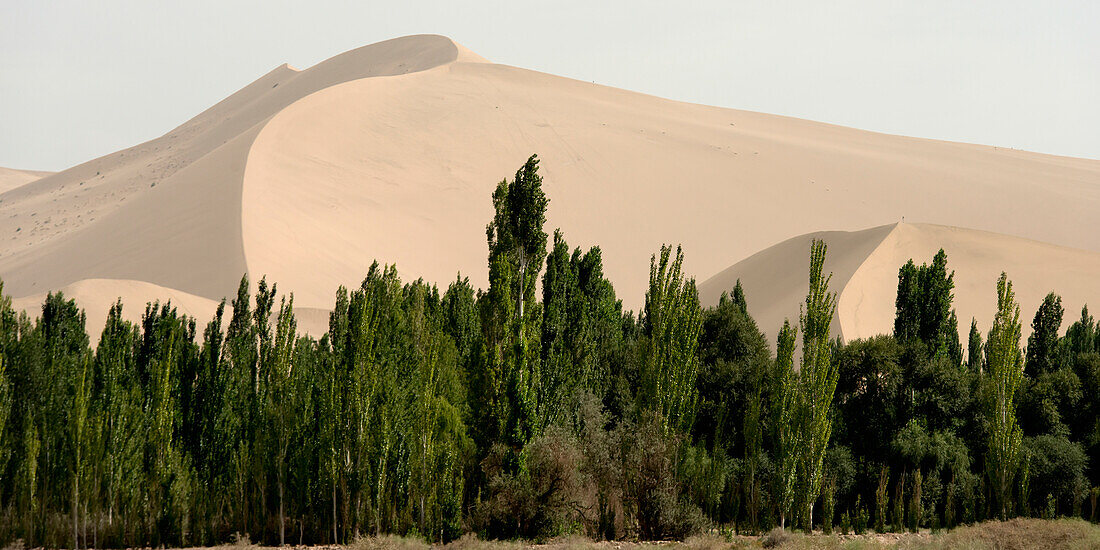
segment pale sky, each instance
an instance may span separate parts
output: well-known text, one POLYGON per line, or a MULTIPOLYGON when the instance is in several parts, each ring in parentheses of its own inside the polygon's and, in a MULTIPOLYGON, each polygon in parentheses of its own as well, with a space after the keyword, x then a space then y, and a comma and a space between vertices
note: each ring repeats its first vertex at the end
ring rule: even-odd
POLYGON ((57 171, 163 134, 284 62, 301 69, 356 47, 408 34, 433 33, 446 35, 492 61, 680 100, 799 117, 888 133, 969 142, 1100 159, 1100 1, 971 2, 913 1, 707 2, 564 0, 550 2, 392 1, 299 2, 190 0, 185 2, 0 0, 0 166, 57 171))

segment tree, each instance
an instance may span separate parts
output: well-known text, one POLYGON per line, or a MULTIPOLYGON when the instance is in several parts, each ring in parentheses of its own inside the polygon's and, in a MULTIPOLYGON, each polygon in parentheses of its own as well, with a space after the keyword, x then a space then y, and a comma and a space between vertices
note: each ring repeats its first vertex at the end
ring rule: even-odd
POLYGON ((288 300, 283 298, 277 318, 275 336, 271 351, 265 359, 269 388, 266 394, 265 413, 265 423, 270 429, 265 431, 270 439, 271 455, 276 475, 279 504, 279 534, 280 546, 285 545, 286 503, 287 470, 291 445, 295 435, 302 429, 300 415, 308 411, 307 390, 303 387, 302 364, 296 369, 292 362, 295 353, 296 323, 293 311, 293 296, 288 300))
POLYGON ((968 339, 968 356, 967 365, 970 371, 976 374, 982 371, 983 346, 981 334, 978 330, 975 319, 973 317, 968 339))
POLYGON ((775 367, 771 379, 773 385, 772 422, 774 433, 773 452, 775 456, 776 470, 773 478, 774 482, 773 495, 779 516, 781 529, 786 527, 786 519, 793 505, 799 453, 803 443, 803 432, 797 429, 799 411, 798 404, 798 386, 796 376, 793 370, 793 356, 797 329, 790 326, 790 322, 785 320, 784 325, 778 333, 775 367))
POLYGON ((1017 421, 1015 395, 1023 376, 1019 345, 1021 330, 1019 319, 1020 312, 1011 284, 1003 272, 997 283, 998 309, 987 339, 986 352, 986 363, 988 367, 988 383, 990 389, 987 408, 989 431, 986 460, 990 485, 1002 519, 1006 518, 1011 507, 1010 502, 1012 483, 1018 464, 1022 433, 1017 421))
POLYGON ((1056 361, 1056 349, 1059 339, 1059 334, 1064 310, 1061 304, 1061 297, 1051 291, 1044 299, 1037 311, 1032 323, 1032 333, 1028 339, 1025 369, 1025 373, 1030 377, 1034 378, 1041 374, 1051 372, 1057 368, 1056 361))
POLYGON ((14 310, 11 305, 11 298, 3 293, 3 283, 0 279, 0 494, 7 485, 7 466, 15 447, 14 434, 14 422, 11 416, 14 410, 12 382, 7 371, 9 362, 6 357, 9 350, 18 339, 17 326, 14 310))
POLYGON ((956 363, 961 362, 961 348, 959 344, 957 319, 952 308, 954 283, 954 272, 947 273, 947 255, 941 248, 934 257, 931 265, 923 264, 918 268, 911 259, 899 270, 899 280, 896 301, 896 313, 894 335, 902 344, 917 341, 923 342, 929 354, 944 354, 954 359, 956 363))
POLYGON ((1084 473, 1087 463, 1086 454, 1079 443, 1073 442, 1063 435, 1041 435, 1036 437, 1026 437, 1022 446, 1026 449, 1031 473, 1030 486, 1034 495, 1045 498, 1049 495, 1054 498, 1057 506, 1063 510, 1070 510, 1077 502, 1078 495, 1084 495, 1088 485, 1084 473))
MULTIPOLYGON (((8 480, 6 479, 7 465, 13 450, 13 430, 9 423, 12 411, 13 399, 11 387, 6 372, 6 365, 5 356, 0 352, 0 492, 2 492, 8 480)), ((0 280, 0 341, 7 341, 10 337, 9 333, 14 328, 12 325, 11 298, 3 294, 3 284, 0 280)))
POLYGON ((621 302, 617 300, 611 283, 603 276, 602 255, 599 247, 592 247, 586 253, 577 247, 571 253, 561 231, 554 232, 554 245, 547 259, 543 283, 543 315, 541 341, 540 425, 544 426, 561 419, 566 411, 566 404, 578 391, 587 390, 602 396, 610 378, 607 367, 609 356, 616 348, 621 335, 621 302))
POLYGON ((812 514, 813 506, 821 491, 823 476, 823 462, 832 432, 834 409, 834 395, 838 380, 838 371, 836 363, 832 361, 832 343, 829 336, 829 327, 835 312, 837 296, 827 290, 831 276, 822 276, 822 269, 828 246, 822 241, 815 239, 811 245, 809 277, 809 290, 799 319, 803 338, 803 353, 799 374, 801 390, 800 395, 802 442, 800 464, 803 479, 802 500, 805 510, 804 519, 808 530, 812 528, 812 514))
POLYGON ((696 379, 698 375, 698 358, 696 353, 701 327, 701 312, 694 280, 685 281, 682 272, 683 252, 677 247, 675 259, 671 258, 671 246, 662 246, 660 256, 652 255, 649 282, 642 318, 643 333, 647 339, 646 355, 643 367, 640 395, 643 408, 656 412, 663 422, 666 431, 689 431, 694 421, 698 396, 696 388, 696 379))
POLYGON ((548 201, 543 191, 537 156, 532 155, 516 173, 513 181, 501 180, 493 194, 494 217, 486 229, 489 251, 489 291, 481 300, 481 315, 484 334, 481 364, 486 381, 484 404, 495 425, 490 434, 492 439, 501 438, 519 450, 537 433, 538 389, 540 385, 539 348, 538 342, 540 311, 535 305, 535 291, 539 273, 546 255, 547 236, 543 229, 548 201))
POLYGON ((743 291, 739 284, 734 288, 732 300, 727 292, 722 294, 718 306, 704 309, 699 348, 701 371, 696 384, 699 394, 699 407, 693 431, 694 439, 707 447, 718 463, 722 457, 744 456, 741 476, 749 522, 753 529, 759 526, 760 499, 766 492, 761 486, 761 469, 768 460, 764 452, 764 438, 767 413, 768 379, 771 361, 767 340, 745 308, 743 291), (739 429, 741 437, 736 437, 739 429))
POLYGON ((1065 337, 1066 349, 1073 355, 1100 351, 1096 345, 1100 340, 1096 338, 1097 331, 1097 327, 1092 316, 1089 314, 1087 305, 1082 307, 1080 319, 1072 324, 1067 330, 1065 337))
POLYGON ((884 438, 881 434, 896 434, 907 421, 905 403, 905 372, 902 365, 904 348, 890 335, 880 335, 872 338, 855 340, 840 348, 835 358, 838 371, 836 436, 838 443, 850 447, 854 454, 874 463, 885 463, 892 458, 889 438, 884 438))
POLYGON ((73 541, 74 548, 80 548, 79 512, 81 500, 80 485, 81 480, 84 476, 87 458, 86 449, 89 437, 86 432, 91 396, 91 384, 89 368, 90 357, 86 357, 73 388, 71 430, 73 455, 72 500, 73 541))

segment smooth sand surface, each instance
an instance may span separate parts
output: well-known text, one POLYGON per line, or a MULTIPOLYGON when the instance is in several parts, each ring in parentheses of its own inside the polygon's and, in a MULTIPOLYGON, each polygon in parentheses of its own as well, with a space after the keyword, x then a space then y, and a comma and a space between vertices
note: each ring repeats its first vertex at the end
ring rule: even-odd
POLYGON ((47 176, 54 172, 42 171, 22 170, 2 167, 0 167, 0 194, 7 191, 47 176))
POLYGON ((739 277, 742 281, 751 313, 772 341, 786 317, 795 325, 807 290, 809 247, 811 238, 823 238, 829 246, 824 271, 833 274, 829 287, 840 296, 832 331, 847 340, 893 332, 898 269, 911 258, 918 264, 929 263, 941 247, 947 255, 949 269, 954 271, 955 301, 963 345, 973 318, 985 336, 997 308, 996 280, 1006 271, 1020 305, 1024 341, 1031 331, 1030 322, 1047 292, 1060 294, 1065 311, 1062 330, 1079 317, 1082 306, 1088 303, 1100 308, 1100 253, 1069 248, 1001 234, 938 225, 901 223, 848 233, 825 232, 799 236, 769 248, 734 265, 700 284, 700 299, 706 304, 716 303, 722 291, 731 290, 739 277))
POLYGON ((636 309, 643 301, 650 255, 663 243, 683 243, 687 272, 702 278, 785 239, 819 229, 856 230, 905 220, 964 226, 1100 251, 1100 232, 1088 230, 1100 208, 1100 161, 1051 156, 995 147, 892 136, 785 117, 683 103, 503 65, 492 64, 442 36, 423 35, 395 39, 344 53, 303 71, 282 65, 164 136, 7 191, 0 196, 0 274, 13 297, 33 296, 89 279, 140 281, 214 301, 234 294, 242 273, 275 281, 303 308, 328 309, 338 285, 357 285, 373 260, 397 264, 405 280, 420 277, 446 286, 459 270, 478 286, 487 285, 485 226, 491 216, 490 194, 496 183, 512 174, 531 153, 539 153, 549 198, 548 231, 560 226, 572 246, 601 245, 607 274, 627 307, 636 309))

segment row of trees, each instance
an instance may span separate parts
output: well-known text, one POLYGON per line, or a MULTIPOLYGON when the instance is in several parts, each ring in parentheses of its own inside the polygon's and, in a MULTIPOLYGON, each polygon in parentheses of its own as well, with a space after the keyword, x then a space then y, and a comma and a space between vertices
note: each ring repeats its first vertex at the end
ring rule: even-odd
POLYGON ((757 533, 774 525, 883 531, 945 526, 1015 515, 1095 514, 1100 474, 1100 329, 1087 311, 1062 335, 1061 299, 1051 293, 1035 315, 1025 353, 1021 353, 1020 311, 1006 276, 997 283, 998 311, 984 340, 973 321, 964 355, 953 305, 953 279, 942 251, 924 266, 911 261, 900 269, 894 334, 844 343, 829 333, 837 302, 825 271, 827 244, 815 241, 810 249, 809 290, 796 325, 777 327, 774 352, 750 315, 740 282, 712 308, 701 308, 694 282, 682 273, 682 251, 666 246, 653 255, 644 306, 637 316, 625 310, 603 272, 600 248, 571 249, 560 231, 544 232, 547 200, 534 156, 492 194, 495 215, 487 227, 489 289, 477 292, 461 275, 443 291, 420 280, 404 284, 393 266, 372 266, 358 289, 338 289, 328 331, 318 338, 297 334, 292 295, 281 296, 274 285, 242 279, 237 296, 198 332, 196 322, 167 304, 148 304, 138 325, 125 321, 121 302, 115 304, 93 350, 82 310, 59 293, 49 295, 34 321, 0 298, 0 542, 79 547, 210 544, 241 534, 268 543, 344 543, 362 535, 391 532, 447 541, 471 530, 490 537, 544 537, 576 531, 597 538, 678 538, 714 524, 757 533))

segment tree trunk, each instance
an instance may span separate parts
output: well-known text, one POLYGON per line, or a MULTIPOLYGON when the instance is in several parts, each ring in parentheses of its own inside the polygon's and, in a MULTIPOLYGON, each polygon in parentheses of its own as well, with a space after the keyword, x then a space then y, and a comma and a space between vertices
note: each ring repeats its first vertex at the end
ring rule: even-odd
POLYGON ((279 487, 279 512, 280 528, 279 526, 280 534, 280 546, 285 546, 285 521, 284 498, 284 485, 283 476, 280 474, 279 487))
MULTIPOLYGON (((73 546, 74 550, 79 550, 79 504, 79 471, 74 477, 73 492, 73 506, 72 510, 73 522, 73 546)), ((79 464, 79 452, 77 459, 79 464)))
POLYGON ((336 492, 337 485, 336 476, 334 475, 332 490, 333 535, 333 545, 339 544, 337 530, 337 490, 336 492))

